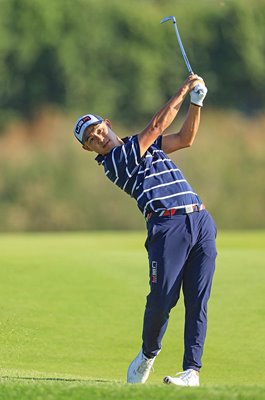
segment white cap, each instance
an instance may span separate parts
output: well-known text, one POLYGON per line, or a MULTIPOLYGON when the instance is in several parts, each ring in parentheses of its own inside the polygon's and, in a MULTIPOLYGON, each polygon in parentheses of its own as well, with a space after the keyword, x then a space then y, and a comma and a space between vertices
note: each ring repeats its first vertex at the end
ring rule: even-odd
POLYGON ((74 130, 74 134, 78 141, 82 144, 83 144, 83 135, 85 130, 88 126, 93 125, 99 124, 105 120, 101 117, 93 114, 86 114, 78 119, 75 125, 74 130))

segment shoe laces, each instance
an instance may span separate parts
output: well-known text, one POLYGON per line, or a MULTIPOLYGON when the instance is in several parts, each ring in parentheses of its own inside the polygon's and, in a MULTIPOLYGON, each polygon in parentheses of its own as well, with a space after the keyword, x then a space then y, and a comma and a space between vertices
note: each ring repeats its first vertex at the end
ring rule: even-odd
POLYGON ((141 374, 142 374, 149 370, 149 369, 153 370, 152 366, 153 362, 153 359, 151 358, 143 358, 143 359, 140 364, 138 368, 137 367, 137 371, 141 374))
POLYGON ((192 375, 194 370, 190 369, 185 371, 179 372, 177 372, 176 375, 178 378, 185 382, 188 382, 189 378, 191 378, 192 375))

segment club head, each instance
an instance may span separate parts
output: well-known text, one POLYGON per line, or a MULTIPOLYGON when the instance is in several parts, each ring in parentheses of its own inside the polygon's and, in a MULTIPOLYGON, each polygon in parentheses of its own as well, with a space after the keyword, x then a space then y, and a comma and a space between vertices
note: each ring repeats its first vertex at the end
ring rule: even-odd
POLYGON ((173 23, 176 23, 176 20, 174 16, 168 16, 164 18, 160 21, 161 24, 170 20, 172 20, 173 23))

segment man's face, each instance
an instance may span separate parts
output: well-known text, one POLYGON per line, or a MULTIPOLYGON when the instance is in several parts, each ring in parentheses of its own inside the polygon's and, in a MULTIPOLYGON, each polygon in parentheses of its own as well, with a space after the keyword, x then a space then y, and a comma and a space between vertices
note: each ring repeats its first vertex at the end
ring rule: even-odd
POLYGON ((83 138, 84 143, 83 148, 89 151, 94 151, 99 154, 104 155, 108 154, 113 148, 122 144, 122 142, 111 129, 111 124, 109 120, 105 120, 99 124, 90 126, 85 130, 83 138))

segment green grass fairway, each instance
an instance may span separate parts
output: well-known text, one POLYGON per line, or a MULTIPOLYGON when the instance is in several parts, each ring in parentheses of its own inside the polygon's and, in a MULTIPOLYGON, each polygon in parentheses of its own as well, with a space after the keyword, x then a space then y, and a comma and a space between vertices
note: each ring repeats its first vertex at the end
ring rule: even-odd
POLYGON ((263 363, 265 359, 264 333, 265 329, 265 267, 265 232, 220 232, 218 239, 218 261, 209 308, 209 324, 201 374, 201 388, 180 388, 164 385, 160 382, 164 376, 181 370, 183 347, 183 305, 182 298, 172 312, 168 329, 163 342, 163 350, 156 360, 155 369, 146 385, 131 386, 125 383, 127 366, 140 349, 143 312, 148 288, 147 257, 144 247, 145 233, 112 232, 104 233, 85 233, 0 235, 0 386, 0 399, 54 400, 63 399, 182 399, 265 400, 265 377, 263 363))

